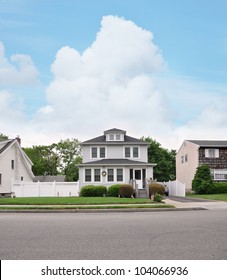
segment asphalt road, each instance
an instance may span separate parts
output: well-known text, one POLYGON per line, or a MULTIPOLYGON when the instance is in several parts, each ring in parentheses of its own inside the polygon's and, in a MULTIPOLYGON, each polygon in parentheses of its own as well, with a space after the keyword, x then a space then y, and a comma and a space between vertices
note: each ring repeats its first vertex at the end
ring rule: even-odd
POLYGON ((52 260, 56 259, 82 259, 87 260, 91 259, 95 260, 112 259, 155 259, 159 260, 164 259, 227 259, 227 210, 203 210, 201 211, 151 212, 145 213, 62 213, 0 213, 0 259, 4 260, 9 259, 13 260, 18 259, 48 259, 52 260))

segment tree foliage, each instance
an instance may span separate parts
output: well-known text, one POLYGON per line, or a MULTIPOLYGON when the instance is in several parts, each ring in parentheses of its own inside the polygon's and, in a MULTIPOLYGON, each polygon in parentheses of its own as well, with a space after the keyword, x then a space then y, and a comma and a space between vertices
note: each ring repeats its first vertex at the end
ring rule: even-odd
POLYGON ((175 150, 169 150, 162 147, 161 148, 161 144, 149 137, 144 137, 141 139, 149 143, 148 150, 148 162, 150 163, 154 163, 158 164, 154 167, 154 179, 158 179, 156 180, 162 182, 164 181, 175 180, 176 176, 176 168, 175 164, 176 152, 175 150))
POLYGON ((204 194, 209 193, 213 185, 213 181, 212 180, 209 166, 205 164, 204 164, 197 167, 196 172, 194 178, 192 182, 192 188, 195 192, 197 194, 204 194))
POLYGON ((0 141, 4 140, 8 140, 8 136, 4 135, 5 134, 0 133, 0 141))
POLYGON ((32 168, 34 175, 66 175, 66 181, 77 181, 79 176, 78 168, 76 165, 82 162, 80 142, 76 139, 67 139, 65 140, 61 140, 58 144, 54 143, 48 146, 34 146, 31 148, 24 148, 25 152, 34 164, 32 168))

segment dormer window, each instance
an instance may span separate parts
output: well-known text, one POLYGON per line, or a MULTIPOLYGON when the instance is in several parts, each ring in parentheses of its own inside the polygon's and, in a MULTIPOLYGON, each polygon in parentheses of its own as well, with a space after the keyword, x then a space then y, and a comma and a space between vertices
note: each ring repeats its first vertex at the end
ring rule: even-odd
POLYGON ((106 141, 124 141, 124 134, 106 134, 106 141))
POLYGON ((114 141, 115 139, 115 135, 113 134, 109 134, 109 141, 114 141))

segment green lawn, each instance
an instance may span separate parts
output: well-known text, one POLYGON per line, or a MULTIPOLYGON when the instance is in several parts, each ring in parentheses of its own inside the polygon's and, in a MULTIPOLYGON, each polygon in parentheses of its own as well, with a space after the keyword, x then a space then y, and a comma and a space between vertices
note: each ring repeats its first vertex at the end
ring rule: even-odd
POLYGON ((7 205, 5 204, 14 205, 87 205, 92 204, 90 205, 105 204, 133 204, 154 203, 149 199, 138 198, 136 199, 129 198, 107 197, 38 197, 36 198, 33 197, 29 198, 1 198, 0 201, 0 205, 7 205))
POLYGON ((218 200, 225 201, 227 202, 227 193, 223 193, 225 194, 202 194, 198 195, 192 194, 188 194, 186 195, 190 197, 201 198, 214 200, 218 200))

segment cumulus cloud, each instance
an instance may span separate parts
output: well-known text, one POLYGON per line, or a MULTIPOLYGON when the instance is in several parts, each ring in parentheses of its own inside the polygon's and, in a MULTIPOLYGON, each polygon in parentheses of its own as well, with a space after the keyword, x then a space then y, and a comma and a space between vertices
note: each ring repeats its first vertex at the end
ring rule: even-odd
POLYGON ((2 42, 0 42, 0 85, 3 87, 23 85, 30 85, 38 82, 37 75, 38 77, 38 72, 30 56, 22 54, 16 54, 11 56, 9 61, 7 58, 6 59, 4 46, 2 42))
POLYGON ((81 54, 75 49, 68 46, 62 48, 57 52, 55 60, 51 67, 53 75, 53 80, 49 85, 46 92, 47 96, 48 105, 40 110, 36 120, 39 122, 45 118, 45 123, 49 122, 48 129, 58 132, 63 127, 65 132, 77 133, 78 130, 82 135, 96 135, 98 131, 115 126, 126 128, 130 128, 132 132, 160 131, 159 122, 167 129, 168 123, 166 115, 167 111, 163 97, 155 86, 152 76, 164 68, 165 64, 160 49, 155 45, 152 33, 141 28, 132 22, 115 16, 105 16, 102 20, 100 29, 93 44, 81 54))

